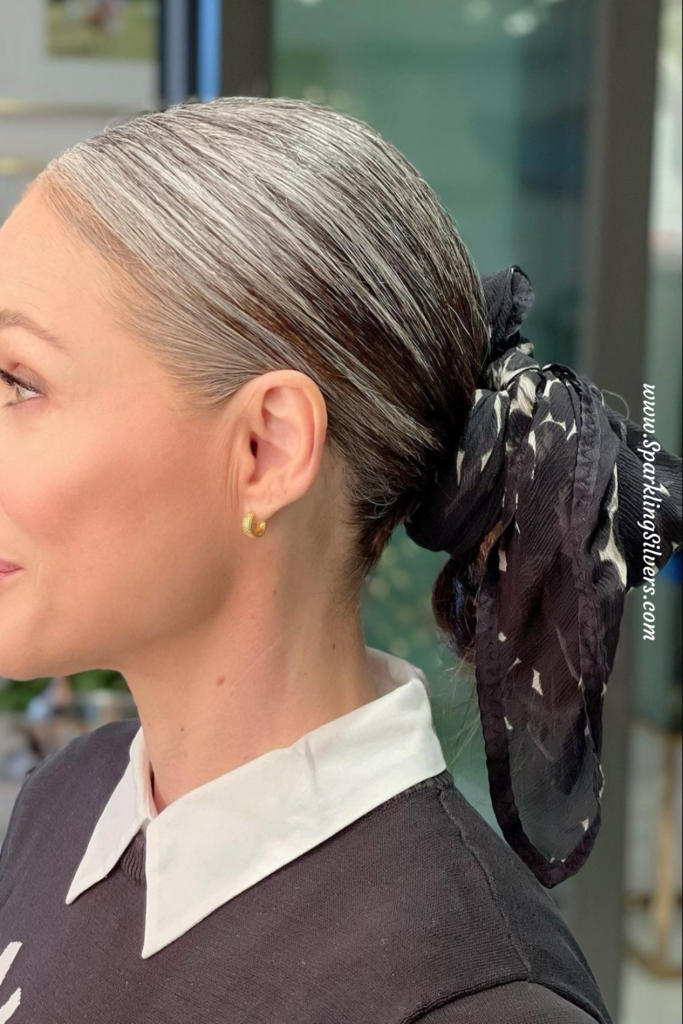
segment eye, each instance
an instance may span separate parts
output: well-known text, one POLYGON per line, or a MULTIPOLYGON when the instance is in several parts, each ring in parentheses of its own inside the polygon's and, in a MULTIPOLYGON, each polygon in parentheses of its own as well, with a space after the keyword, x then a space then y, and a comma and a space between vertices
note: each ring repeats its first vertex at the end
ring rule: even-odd
MULTIPOLYGON (((7 386, 25 391, 37 396, 41 396, 39 392, 21 380, 6 372, 0 369, 0 378, 7 386)), ((24 404, 32 399, 19 398, 16 402, 5 403, 6 406, 10 406, 24 404)))

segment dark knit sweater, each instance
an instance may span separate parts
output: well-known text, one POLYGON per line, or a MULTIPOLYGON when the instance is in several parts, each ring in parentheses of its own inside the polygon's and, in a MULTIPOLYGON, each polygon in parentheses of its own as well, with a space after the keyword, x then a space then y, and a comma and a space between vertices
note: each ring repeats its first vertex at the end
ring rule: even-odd
POLYGON ((65 897, 99 815, 126 767, 131 739, 141 723, 131 718, 84 734, 30 772, 16 801, 0 857, 0 1020, 18 1024, 391 1024, 611 1024, 589 968, 548 893, 459 792, 447 770, 406 790, 224 904, 151 958, 141 959, 145 901, 145 834, 139 832, 109 875, 67 906, 65 897))

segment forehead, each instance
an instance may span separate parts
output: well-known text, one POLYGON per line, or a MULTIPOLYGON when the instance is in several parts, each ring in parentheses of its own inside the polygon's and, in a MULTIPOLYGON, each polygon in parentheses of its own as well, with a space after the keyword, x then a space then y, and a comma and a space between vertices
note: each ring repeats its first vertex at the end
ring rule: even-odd
POLYGON ((80 318, 87 320, 89 316, 100 318, 106 313, 101 294, 107 278, 107 266, 98 254, 68 230, 35 188, 17 205, 0 228, 0 308, 15 308, 33 317, 59 334, 61 327, 80 318))
POLYGON ((57 216, 34 188, 12 211, 7 219, 0 227, 0 289, 7 285, 35 287, 35 270, 39 269, 43 275, 61 285, 68 286, 72 278, 74 264, 81 269, 84 257, 83 248, 76 239, 72 238, 57 216))

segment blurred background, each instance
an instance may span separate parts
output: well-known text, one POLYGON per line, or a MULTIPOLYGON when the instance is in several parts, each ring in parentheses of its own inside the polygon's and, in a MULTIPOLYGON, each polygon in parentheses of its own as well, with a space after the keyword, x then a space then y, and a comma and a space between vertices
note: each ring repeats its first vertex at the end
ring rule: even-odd
MULTIPOLYGON (((304 97, 363 118, 401 149, 441 196, 482 274, 517 262, 533 281, 538 299, 524 327, 539 359, 566 363, 596 381, 609 403, 641 423, 644 382, 656 388, 656 436, 670 451, 681 452, 681 0, 317 0, 2 0, 0 7, 0 224, 27 184, 54 155, 112 121, 187 100, 205 101, 222 94, 304 97)), ((616 1024, 677 1024, 681 1019, 681 551, 658 577, 656 642, 645 641, 637 591, 628 600, 605 710, 605 803, 603 828, 590 861, 577 877, 552 891, 598 979, 616 1024)), ((431 587, 445 558, 413 545, 400 528, 363 593, 366 642, 410 660, 425 671, 433 688, 436 726, 457 785, 494 828, 472 674, 441 651, 430 606, 431 587)), ((0 841, 26 770, 75 736, 117 718, 138 715, 124 679, 113 672, 95 672, 22 682, 0 677, 0 841)))

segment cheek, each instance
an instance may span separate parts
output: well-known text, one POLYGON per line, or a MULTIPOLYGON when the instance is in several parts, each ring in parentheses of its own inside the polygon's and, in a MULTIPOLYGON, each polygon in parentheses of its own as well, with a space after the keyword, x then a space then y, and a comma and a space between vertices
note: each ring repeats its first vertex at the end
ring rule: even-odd
MULTIPOLYGON (((3 613, 10 618, 17 638, 30 632, 34 650, 42 649, 47 673, 36 672, 27 678, 56 672, 58 668, 69 673, 95 667, 117 667, 117 649, 186 626, 205 615, 210 604, 218 601, 224 581, 217 550, 217 535, 226 531, 225 512, 201 440, 155 424, 126 434, 101 429, 88 439, 71 437, 57 444, 53 435, 51 451, 21 464, 0 458, 5 475, 0 481, 0 553, 13 554, 24 567, 22 586, 0 596, 3 613), (66 661, 55 660, 59 647, 66 661)), ((0 662, 6 645, 0 636, 0 662)))
POLYGON ((24 557, 27 570, 37 565, 47 573, 52 565, 72 564, 75 568, 114 553, 121 537, 130 534, 129 523, 138 520, 145 506, 145 494, 149 499, 151 486, 145 484, 145 453, 123 447, 119 442, 108 444, 101 434, 96 445, 75 437, 53 435, 48 444, 24 450, 22 460, 3 459, 3 477, 0 483, 0 502, 6 525, 4 531, 16 539, 15 546, 24 557))

